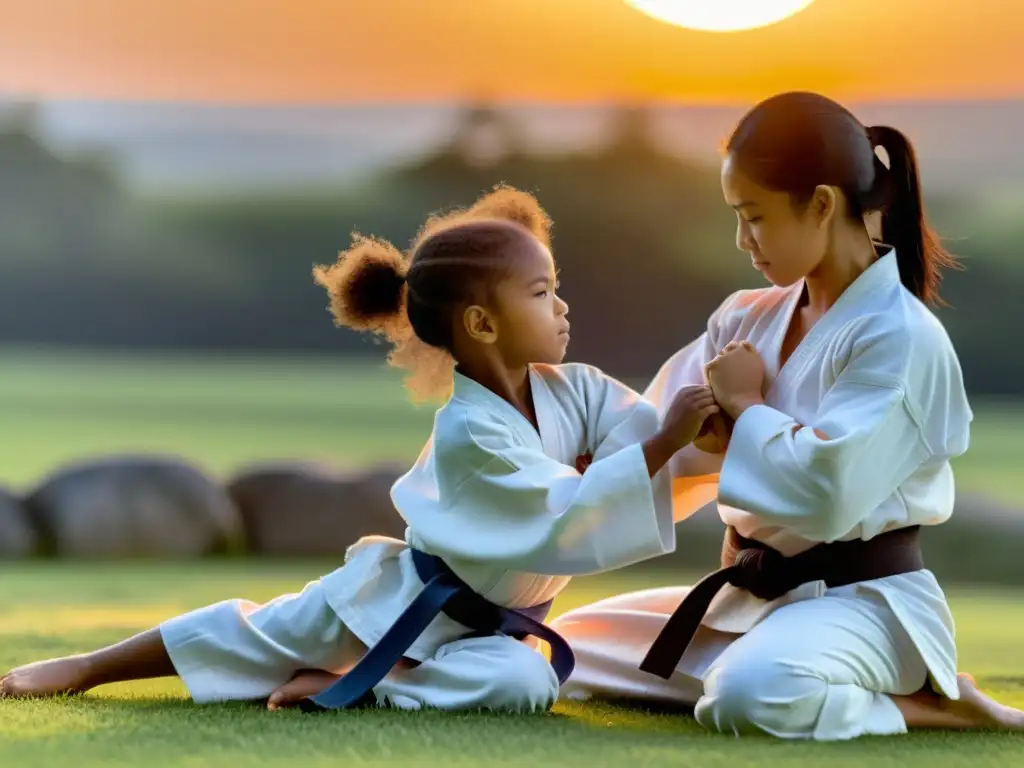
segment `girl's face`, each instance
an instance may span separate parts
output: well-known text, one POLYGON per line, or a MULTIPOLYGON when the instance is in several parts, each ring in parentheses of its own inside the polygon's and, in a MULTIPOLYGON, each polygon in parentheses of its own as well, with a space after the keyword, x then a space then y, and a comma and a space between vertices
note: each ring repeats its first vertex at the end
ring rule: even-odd
POLYGON ((493 289, 486 305, 474 305, 467 308, 463 316, 463 327, 470 340, 495 348, 507 369, 519 368, 532 363, 559 364, 564 359, 569 339, 568 305, 557 296, 557 276, 551 252, 533 236, 528 236, 512 256, 508 271, 493 289))
POLYGON ((499 332, 497 341, 509 366, 533 363, 558 364, 564 359, 569 339, 568 305, 557 296, 558 280, 553 258, 547 247, 532 237, 529 246, 523 249, 507 277, 496 287, 494 306, 499 332))
POLYGON ((788 193, 771 190, 759 185, 739 169, 732 156, 727 155, 722 165, 721 180, 725 201, 735 210, 737 218, 737 247, 750 255, 753 266, 773 284, 782 287, 794 284, 814 271, 821 263, 828 249, 829 239, 829 225, 835 210, 835 192, 829 187, 819 187, 806 207, 796 205, 788 193))

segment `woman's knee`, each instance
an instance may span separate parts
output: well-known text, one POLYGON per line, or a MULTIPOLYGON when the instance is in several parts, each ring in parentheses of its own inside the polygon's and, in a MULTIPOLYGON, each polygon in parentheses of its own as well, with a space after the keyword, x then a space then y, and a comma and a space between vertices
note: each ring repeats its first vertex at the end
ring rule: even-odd
POLYGON ((713 665, 704 681, 704 694, 696 706, 695 717, 704 727, 733 734, 760 732, 784 738, 809 738, 813 735, 819 716, 828 696, 828 682, 808 669, 775 659, 756 659, 713 665))

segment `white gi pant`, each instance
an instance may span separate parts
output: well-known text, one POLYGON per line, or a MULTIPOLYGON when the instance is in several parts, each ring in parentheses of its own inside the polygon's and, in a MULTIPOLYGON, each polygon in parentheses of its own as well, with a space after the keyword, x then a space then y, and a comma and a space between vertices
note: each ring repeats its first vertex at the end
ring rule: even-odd
POLYGON ((883 597, 851 586, 829 589, 823 596, 787 604, 770 613, 745 634, 730 634, 702 626, 676 671, 668 681, 637 668, 655 638, 688 591, 687 587, 669 587, 620 595, 579 608, 556 619, 551 625, 570 642, 578 660, 573 674, 562 688, 561 697, 572 699, 605 698, 641 698, 694 705, 697 722, 710 729, 735 734, 759 732, 790 739, 843 740, 865 735, 899 734, 907 730, 902 714, 887 694, 909 695, 923 688, 928 678, 928 667, 917 647, 883 597))
MULTIPOLYGON (((359 658, 359 644, 327 603, 320 581, 308 583, 300 593, 284 595, 262 605, 243 600, 228 600, 192 611, 162 623, 159 627, 168 655, 193 700, 198 703, 264 699, 304 668, 344 673, 359 658)), ((405 709, 535 711, 548 709, 558 696, 558 679, 543 654, 526 644, 506 636, 459 639, 440 646, 433 657, 410 669, 393 670, 373 691, 379 703, 405 709)))

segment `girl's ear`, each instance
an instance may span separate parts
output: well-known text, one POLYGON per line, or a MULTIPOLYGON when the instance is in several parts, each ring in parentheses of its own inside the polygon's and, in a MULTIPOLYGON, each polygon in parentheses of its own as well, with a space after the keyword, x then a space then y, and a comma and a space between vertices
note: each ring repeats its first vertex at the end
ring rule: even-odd
POLYGON ((467 335, 473 340, 485 344, 492 344, 496 342, 498 337, 497 325, 491 315, 485 308, 478 305, 472 305, 466 309, 463 315, 463 325, 467 335))

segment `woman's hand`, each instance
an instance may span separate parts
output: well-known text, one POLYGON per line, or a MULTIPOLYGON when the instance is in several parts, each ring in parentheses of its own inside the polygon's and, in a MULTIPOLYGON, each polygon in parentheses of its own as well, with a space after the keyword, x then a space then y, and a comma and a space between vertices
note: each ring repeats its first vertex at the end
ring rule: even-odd
POLYGON ((763 361, 753 345, 746 341, 734 342, 729 343, 716 357, 705 366, 705 374, 718 404, 734 420, 749 407, 763 403, 763 390, 766 373, 763 361))

